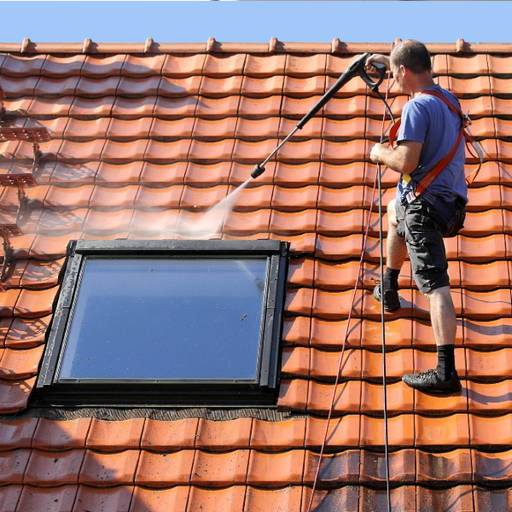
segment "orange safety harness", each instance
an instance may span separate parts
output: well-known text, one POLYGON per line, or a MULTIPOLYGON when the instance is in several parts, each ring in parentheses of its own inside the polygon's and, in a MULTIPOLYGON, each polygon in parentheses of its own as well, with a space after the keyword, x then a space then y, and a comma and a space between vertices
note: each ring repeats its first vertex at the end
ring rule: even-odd
MULTIPOLYGON (((431 169, 429 173, 417 184, 415 189, 411 193, 414 199, 419 197, 447 166, 454 156, 464 135, 467 146, 469 141, 477 153, 480 162, 476 170, 471 173, 465 180, 469 186, 475 179, 479 171, 483 161, 483 154, 481 150, 470 133, 466 129, 471 123, 469 116, 458 109, 443 95, 436 91, 425 90, 422 94, 426 94, 437 97, 446 104, 451 111, 461 119, 462 124, 456 141, 451 151, 431 169)), ((390 131, 389 142, 393 149, 395 137, 400 127, 400 119, 392 127, 390 131)), ((474 156, 471 151, 468 146, 469 152, 474 156)))

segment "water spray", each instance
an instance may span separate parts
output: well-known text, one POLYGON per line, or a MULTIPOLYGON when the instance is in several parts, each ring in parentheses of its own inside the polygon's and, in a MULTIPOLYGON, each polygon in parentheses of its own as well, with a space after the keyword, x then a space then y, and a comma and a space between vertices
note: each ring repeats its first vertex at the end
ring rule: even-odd
POLYGON ((297 124, 293 130, 275 149, 262 163, 256 164, 251 173, 251 177, 255 179, 265 172, 265 165, 284 144, 294 135, 296 131, 302 129, 309 120, 335 95, 337 91, 354 77, 358 74, 372 91, 378 94, 385 101, 383 97, 379 94, 378 88, 384 78, 386 71, 386 65, 376 62, 372 62, 372 66, 378 71, 378 78, 375 83, 367 73, 365 69, 365 64, 367 59, 371 54, 365 53, 350 64, 347 70, 340 76, 336 82, 312 108, 297 124))

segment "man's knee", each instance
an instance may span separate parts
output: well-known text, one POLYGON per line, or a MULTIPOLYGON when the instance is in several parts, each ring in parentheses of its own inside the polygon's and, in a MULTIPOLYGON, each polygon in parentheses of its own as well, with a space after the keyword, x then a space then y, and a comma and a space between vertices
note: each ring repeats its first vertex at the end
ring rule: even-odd
POLYGON ((425 293, 423 293, 429 305, 432 300, 445 301, 447 300, 453 303, 450 291, 450 286, 441 286, 443 287, 436 288, 425 293))
POLYGON ((392 199, 389 203, 387 207, 388 223, 393 226, 396 227, 398 223, 397 221, 396 214, 396 199, 392 199))

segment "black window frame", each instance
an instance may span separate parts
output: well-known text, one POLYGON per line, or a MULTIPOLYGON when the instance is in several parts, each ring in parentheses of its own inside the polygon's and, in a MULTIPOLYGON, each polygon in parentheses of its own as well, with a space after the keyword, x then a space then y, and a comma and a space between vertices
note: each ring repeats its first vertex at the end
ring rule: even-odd
POLYGON ((276 405, 279 386, 280 344, 282 331, 288 262, 289 243, 278 240, 79 240, 70 242, 59 294, 47 335, 46 346, 31 405, 43 407, 53 406, 84 407, 118 406, 127 407, 175 407, 220 406, 224 407, 271 406, 276 405), (264 302, 260 332, 257 378, 251 382, 232 379, 192 381, 170 379, 69 379, 64 383, 58 380, 58 370, 68 334, 86 262, 89 256, 113 258, 140 257, 192 258, 223 257, 267 257, 266 282, 264 292, 264 302))

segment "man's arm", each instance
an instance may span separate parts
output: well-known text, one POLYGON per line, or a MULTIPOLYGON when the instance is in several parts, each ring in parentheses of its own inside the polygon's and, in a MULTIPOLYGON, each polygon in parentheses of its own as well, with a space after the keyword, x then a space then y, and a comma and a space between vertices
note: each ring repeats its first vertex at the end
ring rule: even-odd
POLYGON ((382 144, 376 144, 372 149, 370 156, 371 160, 376 163, 380 163, 399 173, 408 175, 414 171, 418 165, 423 144, 419 142, 405 140, 400 142, 397 148, 393 150, 382 144))

